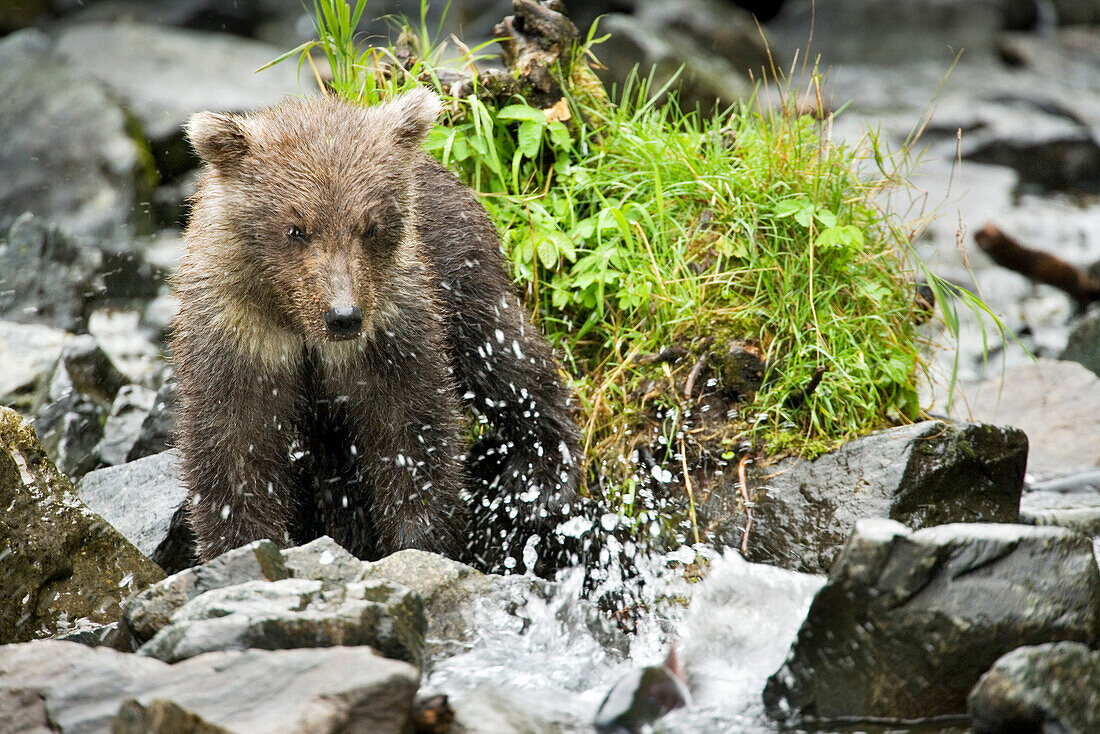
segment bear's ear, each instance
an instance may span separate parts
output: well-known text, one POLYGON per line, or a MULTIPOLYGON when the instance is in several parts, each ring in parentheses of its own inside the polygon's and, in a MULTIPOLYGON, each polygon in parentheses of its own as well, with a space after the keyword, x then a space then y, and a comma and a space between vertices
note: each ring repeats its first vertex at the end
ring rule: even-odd
POLYGON ((193 114, 186 126, 187 137, 200 157, 217 169, 226 172, 233 170, 249 155, 249 138, 241 119, 238 116, 207 112, 193 114))
POLYGON ((393 130, 395 140, 399 145, 410 148, 419 146, 441 112, 441 103, 437 94, 423 87, 416 87, 388 103, 386 112, 393 115, 395 122, 393 130))

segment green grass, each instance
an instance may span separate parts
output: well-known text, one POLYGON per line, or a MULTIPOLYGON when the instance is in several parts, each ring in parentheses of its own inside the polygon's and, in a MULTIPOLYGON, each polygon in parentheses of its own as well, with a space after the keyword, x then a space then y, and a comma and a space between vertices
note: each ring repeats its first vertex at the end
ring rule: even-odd
MULTIPOLYGON (((791 451, 811 456, 883 426, 920 418, 915 385, 921 371, 921 344, 915 324, 914 270, 919 270, 942 301, 948 329, 957 330, 954 296, 980 311, 980 300, 931 276, 912 256, 905 227, 876 206, 882 189, 899 183, 873 136, 856 149, 828 140, 829 121, 795 113, 791 104, 772 110, 749 100, 712 115, 682 112, 673 101, 658 106, 651 101, 663 92, 636 81, 611 101, 584 62, 594 40, 591 35, 577 51, 564 99, 550 115, 515 98, 498 104, 487 95, 453 98, 435 81, 449 114, 430 134, 427 149, 479 193, 498 229, 526 302, 564 359, 581 404, 586 458, 605 480, 604 491, 629 516, 641 473, 627 457, 642 444, 670 447, 658 460, 679 478, 703 455, 735 456, 734 446, 750 443, 758 454, 791 451), (764 388, 727 418, 702 422, 682 387, 701 358, 713 366, 729 338, 757 347, 768 365, 764 388), (651 358, 671 346, 686 355, 673 365, 651 358), (821 382, 805 401, 792 400, 817 374, 821 382)), ((366 4, 315 0, 320 40, 289 52, 283 59, 320 46, 334 71, 333 94, 361 104, 374 104, 425 80, 431 84, 444 52, 424 26, 404 30, 405 43, 418 51, 406 69, 392 48, 360 48, 352 32, 366 4)), ((479 48, 455 63, 472 66, 479 48)))

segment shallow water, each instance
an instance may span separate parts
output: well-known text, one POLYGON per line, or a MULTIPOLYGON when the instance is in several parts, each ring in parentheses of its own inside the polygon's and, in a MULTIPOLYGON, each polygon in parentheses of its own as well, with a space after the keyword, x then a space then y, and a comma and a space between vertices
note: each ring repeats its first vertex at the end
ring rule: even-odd
POLYGON ((813 596, 825 578, 746 562, 732 550, 720 555, 705 547, 699 552, 710 558, 710 570, 702 581, 690 584, 684 577, 681 552, 640 561, 647 612, 640 618, 637 631, 629 636, 629 656, 604 648, 585 623, 584 602, 579 600, 583 574, 574 568, 561 575, 548 602, 532 597, 516 617, 498 609, 482 608, 478 628, 482 631, 471 650, 435 665, 422 689, 426 692, 445 692, 460 700, 463 693, 483 685, 568 731, 586 731, 606 693, 616 681, 637 667, 660 664, 673 642, 686 669, 694 700, 692 708, 674 712, 661 720, 658 730, 672 734, 733 731, 756 734, 778 731, 765 717, 760 695, 767 677, 781 665, 813 596))

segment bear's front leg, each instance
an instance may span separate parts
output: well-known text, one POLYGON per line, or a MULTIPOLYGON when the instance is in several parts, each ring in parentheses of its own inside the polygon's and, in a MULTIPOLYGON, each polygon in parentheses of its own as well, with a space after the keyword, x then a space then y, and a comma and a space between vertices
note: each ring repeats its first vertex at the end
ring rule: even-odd
POLYGON ((183 480, 188 489, 188 518, 196 536, 200 558, 205 561, 253 540, 267 538, 284 547, 292 544, 288 527, 295 510, 296 471, 291 460, 297 433, 293 425, 300 398, 295 385, 297 365, 290 359, 262 361, 239 353, 236 345, 212 332, 194 331, 177 335, 174 345, 178 383, 179 414, 177 436, 183 480))
POLYGON ((378 558, 409 547, 457 557, 466 515, 459 496, 463 485, 458 405, 449 371, 441 359, 442 349, 389 344, 370 347, 361 364, 349 371, 339 370, 326 382, 326 391, 345 403, 348 428, 353 444, 348 447, 353 467, 352 480, 360 486, 321 499, 325 528, 339 543, 361 558, 378 558))

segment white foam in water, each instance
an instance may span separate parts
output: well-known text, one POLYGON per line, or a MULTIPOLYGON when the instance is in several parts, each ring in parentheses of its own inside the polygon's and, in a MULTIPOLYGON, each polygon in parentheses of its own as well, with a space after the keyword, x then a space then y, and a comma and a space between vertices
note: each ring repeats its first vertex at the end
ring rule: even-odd
POLYGON ((578 605, 583 574, 576 568, 565 573, 548 601, 531 597, 516 616, 486 604, 479 612, 479 636, 469 651, 436 664, 421 690, 426 693, 444 692, 460 699, 462 693, 485 685, 520 707, 569 730, 586 730, 610 686, 634 669, 661 663, 674 639, 695 699, 691 710, 674 712, 660 721, 660 730, 672 734, 736 731, 746 734, 770 734, 777 729, 764 718, 761 694, 765 681, 782 663, 813 597, 825 578, 749 563, 731 551, 713 557, 706 579, 691 585, 683 577, 682 559, 665 557, 641 561, 649 599, 690 598, 689 608, 670 602, 653 602, 628 640, 630 656, 604 649, 588 627, 578 605))

